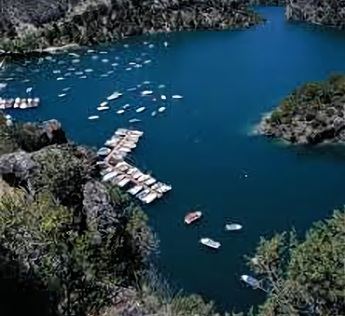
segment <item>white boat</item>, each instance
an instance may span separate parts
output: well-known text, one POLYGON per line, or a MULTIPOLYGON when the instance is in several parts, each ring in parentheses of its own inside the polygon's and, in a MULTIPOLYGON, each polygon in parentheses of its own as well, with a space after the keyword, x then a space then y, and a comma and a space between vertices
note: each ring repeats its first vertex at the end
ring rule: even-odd
POLYGON ((123 94, 119 92, 114 92, 114 93, 107 97, 107 99, 108 101, 115 100, 121 97, 123 94))
POLYGON ((116 112, 116 113, 120 115, 126 112, 124 111, 126 110, 121 109, 116 112))
POLYGON ((226 224, 225 226, 225 230, 228 231, 237 231, 242 229, 242 225, 234 223, 230 224, 226 224))
POLYGON ((153 91, 151 90, 145 90, 141 92, 142 97, 143 96, 152 95, 153 93, 153 91))
POLYGON ((115 177, 118 175, 118 171, 112 171, 112 172, 105 174, 102 179, 103 182, 106 182, 115 177))
POLYGON ((141 122, 141 120, 140 119, 132 118, 134 119, 130 119, 129 122, 130 123, 134 123, 141 122))
POLYGON ((143 188, 143 186, 139 185, 137 185, 132 188, 126 191, 130 194, 133 195, 137 195, 143 188))
POLYGON ((166 109, 166 107, 160 107, 159 109, 158 107, 158 112, 161 113, 165 111, 166 109))
POLYGON ((255 289, 260 288, 260 281, 256 279, 253 277, 246 275, 241 275, 240 279, 244 282, 249 285, 255 289))
POLYGON ((150 190, 149 189, 145 189, 145 190, 136 195, 136 197, 142 201, 144 201, 145 198, 150 194, 150 190))
POLYGON ((129 178, 125 178, 123 179, 120 181, 119 181, 117 185, 122 188, 123 187, 124 187, 132 180, 129 178))
POLYGON ((187 214, 186 215, 184 219, 184 222, 188 225, 189 225, 198 220, 202 217, 202 212, 200 211, 193 211, 195 212, 191 212, 187 214))
POLYGON ((135 112, 140 113, 146 110, 146 107, 140 107, 135 110, 137 111, 135 112))
POLYGON ((130 106, 130 104, 126 104, 121 108, 126 109, 128 109, 130 106))
POLYGON ((104 101, 100 103, 100 107, 104 107, 108 105, 108 102, 106 101, 104 101))
POLYGON ((99 116, 97 115, 91 115, 93 116, 89 116, 88 119, 90 120, 94 120, 99 119, 99 116))
POLYGON ((157 182, 157 180, 151 177, 152 178, 150 178, 147 180, 145 182, 146 185, 151 186, 153 184, 157 182))
POLYGON ((102 111, 109 110, 109 107, 107 106, 99 106, 101 107, 97 107, 98 112, 99 111, 102 111))
POLYGON ((160 89, 166 88, 165 87, 165 85, 163 84, 161 84, 157 87, 160 89))
POLYGON ((158 197, 157 193, 153 192, 147 195, 142 200, 144 203, 149 204, 153 202, 154 200, 158 198, 158 197))
POLYGON ((106 147, 104 147, 100 148, 97 152, 97 155, 100 156, 107 156, 111 151, 112 150, 106 147))
POLYGON ((156 110, 155 112, 154 110, 151 114, 152 117, 155 117, 157 114, 156 110))
POLYGON ((216 249, 220 248, 221 244, 220 242, 215 241, 210 238, 201 238, 200 241, 200 243, 206 246, 211 248, 216 249))
POLYGON ((34 88, 30 87, 26 89, 26 93, 28 93, 32 92, 32 89, 34 88))
POLYGON ((167 98, 166 95, 161 95, 161 99, 164 100, 168 99, 167 98))
POLYGON ((173 95, 172 98, 175 99, 181 99, 184 97, 180 95, 173 95))

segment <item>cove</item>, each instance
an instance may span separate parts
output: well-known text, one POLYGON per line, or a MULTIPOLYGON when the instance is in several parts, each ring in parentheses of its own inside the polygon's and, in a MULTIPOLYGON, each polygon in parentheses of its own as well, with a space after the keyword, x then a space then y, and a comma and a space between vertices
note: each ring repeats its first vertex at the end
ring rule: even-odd
POLYGON ((261 137, 250 136, 250 130, 264 112, 271 110, 286 95, 298 85, 307 81, 325 79, 331 72, 345 72, 345 32, 284 22, 283 8, 260 8, 260 12, 268 19, 267 23, 245 31, 203 32, 179 33, 131 38, 118 43, 94 48, 95 52, 79 51, 80 57, 59 54, 52 60, 32 60, 24 67, 24 62, 12 64, 0 75, 0 81, 8 84, 1 92, 1 97, 24 96, 28 87, 33 87, 33 94, 41 98, 42 104, 39 108, 26 111, 9 111, 15 118, 28 121, 55 118, 61 121, 69 137, 75 141, 98 148, 119 127, 132 127, 128 120, 134 117, 143 120, 133 126, 144 131, 145 135, 131 158, 137 166, 153 172, 161 180, 172 184, 173 190, 165 199, 145 208, 151 223, 160 240, 160 253, 157 258, 158 268, 176 287, 202 294, 222 308, 240 310, 261 302, 263 295, 240 284, 239 276, 248 272, 243 255, 253 253, 260 236, 268 236, 294 226, 301 234, 314 221, 330 215, 332 210, 343 205, 343 181, 345 174, 344 151, 341 147, 309 149, 300 149, 281 145, 261 137), (183 224, 184 213, 197 206, 204 212, 204 219, 192 228, 183 224), (124 92, 124 97, 110 104, 110 110, 99 113, 95 108, 114 91, 124 92), (198 240, 205 236, 219 240, 223 245, 217 253, 199 246, 198 240), (244 226, 242 231, 234 234, 223 231, 225 223, 232 220, 239 222, 244 226), (139 91, 152 89, 158 101, 141 97, 139 91), (167 107, 166 113, 152 118, 150 112, 163 105, 167 107), (115 112, 127 103, 132 107, 121 116, 115 112), (143 67, 128 70, 130 62, 139 62, 143 67), (146 105, 148 111, 138 114, 133 109, 146 105), (133 93, 126 90, 150 80, 133 93), (100 120, 88 121, 87 116, 99 114, 100 120), (173 93, 185 96, 182 100, 171 100, 173 93), (160 94, 170 96, 166 102, 159 99, 160 94), (58 97, 65 90, 66 96, 58 97), (57 81, 58 76, 66 79, 57 81), (155 45, 150 47, 144 41, 155 45))

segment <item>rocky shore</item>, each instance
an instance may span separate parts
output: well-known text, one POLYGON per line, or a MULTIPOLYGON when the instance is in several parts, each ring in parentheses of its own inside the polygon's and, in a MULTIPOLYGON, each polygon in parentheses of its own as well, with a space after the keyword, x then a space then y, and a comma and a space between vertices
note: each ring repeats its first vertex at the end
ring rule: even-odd
POLYGON ((117 40, 129 36, 149 33, 204 29, 236 29, 249 27, 260 22, 261 18, 247 7, 247 3, 240 1, 212 0, 148 0, 144 1, 128 0, 90 0, 86 1, 76 0, 72 1, 62 0, 2 0, 2 7, 0 11, 0 47, 3 51, 20 52, 45 48, 53 46, 63 46, 73 43, 84 45, 117 40))
POLYGON ((319 25, 324 25, 331 26, 343 29, 345 28, 345 2, 338 0, 288 0, 286 10, 286 16, 288 20, 295 21, 302 21, 319 25))
POLYGON ((273 138, 277 138, 295 144, 308 144, 313 145, 321 143, 345 143, 345 76, 341 75, 334 75, 324 82, 318 82, 308 83, 302 86, 297 89, 283 100, 276 110, 266 117, 263 118, 258 129, 259 133, 273 138))

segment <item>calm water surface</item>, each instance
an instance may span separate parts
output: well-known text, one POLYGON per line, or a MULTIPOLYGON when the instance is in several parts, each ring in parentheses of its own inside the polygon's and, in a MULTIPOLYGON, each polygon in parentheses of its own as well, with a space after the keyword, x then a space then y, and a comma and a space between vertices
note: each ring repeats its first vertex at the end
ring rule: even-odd
POLYGON ((2 92, 2 96, 25 96, 27 87, 33 87, 32 94, 42 98, 42 106, 37 109, 20 112, 10 112, 15 118, 29 120, 57 118, 62 122, 69 136, 75 141, 98 147, 119 127, 131 127, 127 120, 135 117, 143 121, 134 126, 145 131, 145 136, 131 158, 138 166, 151 171, 162 180, 173 184, 173 191, 165 199, 147 208, 151 223, 160 238, 161 244, 158 264, 163 274, 177 286, 215 300, 220 307, 239 310, 262 301, 263 296, 239 283, 239 275, 248 272, 242 256, 252 253, 260 235, 268 236, 293 226, 301 233, 314 221, 329 215, 332 209, 343 206, 345 169, 343 149, 336 148, 327 153, 322 149, 304 150, 285 147, 265 139, 247 135, 251 128, 259 119, 262 113, 270 110, 293 88, 305 81, 322 79, 334 72, 345 71, 345 34, 337 31, 286 23, 283 18, 283 9, 265 8, 260 11, 269 19, 266 24, 246 31, 226 32, 196 32, 133 38, 117 44, 94 48, 96 53, 81 51, 81 58, 65 55, 42 61, 32 60, 25 68, 19 64, 9 66, 0 81, 9 84, 2 92), (197 226, 188 227, 183 226, 183 217, 189 209, 197 206, 203 210, 205 217, 197 226), (122 91, 125 97, 112 103, 109 111, 98 113, 95 107, 114 91, 122 91), (222 248, 216 253, 203 248, 198 244, 199 237, 209 236, 222 242, 222 248), (231 220, 241 222, 245 226, 241 232, 234 234, 224 232, 224 223, 231 220), (164 104, 168 111, 156 117, 151 117, 151 112, 164 104), (150 97, 140 97, 140 90, 153 90, 157 101, 150 97), (117 115, 116 111, 128 103, 132 106, 123 116, 117 115), (151 81, 136 91, 125 91, 145 81, 151 81), (131 61, 141 64, 141 68, 126 69, 131 61), (140 106, 147 106, 147 110, 139 115, 133 110, 140 106), (87 116, 100 114, 99 121, 88 121, 87 116), (173 94, 183 94, 184 100, 171 100, 173 94), (70 89, 65 97, 59 97, 65 87, 70 89), (168 97, 167 101, 159 100, 162 93, 168 97), (168 48, 163 45, 164 41, 170 42, 168 48), (95 71, 84 73, 89 67, 95 71), (66 78, 61 81, 55 80, 61 76, 66 78), (151 48, 144 41, 154 44, 151 48), (144 64, 145 59, 153 62, 144 64))

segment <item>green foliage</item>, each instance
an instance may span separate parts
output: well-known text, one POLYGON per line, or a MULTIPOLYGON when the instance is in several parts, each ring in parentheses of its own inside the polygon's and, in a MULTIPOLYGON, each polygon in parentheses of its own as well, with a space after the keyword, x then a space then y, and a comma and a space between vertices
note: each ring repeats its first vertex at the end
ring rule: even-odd
POLYGON ((345 215, 344 211, 335 211, 332 218, 326 221, 317 223, 309 230, 304 241, 297 241, 295 232, 279 234, 269 240, 261 239, 254 258, 249 260, 249 264, 254 272, 269 289, 267 301, 260 307, 259 315, 318 315, 323 316, 342 315, 345 310, 345 289, 344 266, 345 240, 345 215))
POLYGON ((33 153, 32 159, 39 163, 41 170, 33 179, 33 185, 37 191, 46 190, 52 193, 63 205, 72 206, 81 205, 83 186, 89 177, 89 175, 91 168, 88 161, 77 157, 75 153, 78 150, 69 145, 63 145, 61 146, 53 146, 47 147, 42 150, 33 153))

